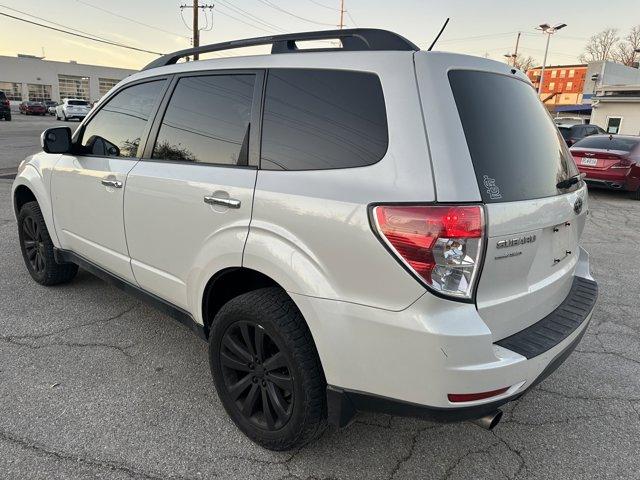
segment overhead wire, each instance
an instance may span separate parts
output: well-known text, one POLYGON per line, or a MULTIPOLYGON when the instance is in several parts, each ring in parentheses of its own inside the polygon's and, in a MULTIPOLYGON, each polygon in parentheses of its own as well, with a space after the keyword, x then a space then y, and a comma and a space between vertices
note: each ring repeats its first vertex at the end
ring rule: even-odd
POLYGON ((30 20, 5 13, 0 12, 0 15, 16 20, 41 27, 74 36, 87 39, 93 41, 111 45, 136 51, 158 55, 163 55, 163 53, 126 45, 121 43, 111 41, 98 38, 94 36, 85 35, 39 23, 30 20))

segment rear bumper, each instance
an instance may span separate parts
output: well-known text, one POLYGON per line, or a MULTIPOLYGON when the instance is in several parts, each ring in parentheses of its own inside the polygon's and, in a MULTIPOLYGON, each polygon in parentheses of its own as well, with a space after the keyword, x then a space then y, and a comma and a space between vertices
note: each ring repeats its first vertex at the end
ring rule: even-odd
POLYGON ((342 427, 347 426, 358 411, 379 413, 418 418, 440 422, 452 422, 474 420, 490 414, 503 405, 519 398, 529 390, 553 373, 569 356, 581 341, 591 317, 590 313, 582 329, 564 349, 557 354, 534 381, 516 394, 499 400, 472 406, 446 408, 429 406, 411 403, 365 393, 347 390, 332 386, 327 387, 328 421, 332 426, 342 427))
MULTIPOLYGON (((343 302, 291 294, 306 319, 315 341, 329 387, 327 391, 330 421, 343 426, 357 410, 384 412, 447 421, 477 418, 518 397, 557 368, 582 338, 590 320, 595 299, 575 313, 572 324, 566 323, 564 331, 533 355, 515 346, 508 348, 495 339, 473 304, 454 302, 426 293, 403 311, 389 311, 343 302), (463 402, 451 402, 447 394, 467 394, 497 390, 507 388, 504 393, 486 399, 463 402)), ((574 275, 595 286, 589 273, 588 254, 581 248, 574 275)), ((536 323, 543 327, 555 313, 565 315, 567 306, 573 302, 574 289, 555 312, 536 323)), ((534 337, 545 331, 534 329, 532 341, 541 343, 534 337)), ((561 330, 557 325, 549 324, 551 329, 561 330)))

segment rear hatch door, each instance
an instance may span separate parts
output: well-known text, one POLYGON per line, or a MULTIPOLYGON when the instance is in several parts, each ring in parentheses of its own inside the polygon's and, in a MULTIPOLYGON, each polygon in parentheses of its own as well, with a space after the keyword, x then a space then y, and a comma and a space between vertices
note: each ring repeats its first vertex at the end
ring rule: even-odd
POLYGON ((439 202, 480 202, 485 205, 487 226, 484 265, 477 284, 476 301, 478 311, 491 330, 496 341, 511 335, 537 322, 556 309, 569 293, 578 257, 578 241, 584 226, 586 211, 586 187, 582 181, 560 189, 561 182, 579 174, 564 140, 525 76, 502 63, 462 55, 420 52, 415 55, 416 69, 439 202))

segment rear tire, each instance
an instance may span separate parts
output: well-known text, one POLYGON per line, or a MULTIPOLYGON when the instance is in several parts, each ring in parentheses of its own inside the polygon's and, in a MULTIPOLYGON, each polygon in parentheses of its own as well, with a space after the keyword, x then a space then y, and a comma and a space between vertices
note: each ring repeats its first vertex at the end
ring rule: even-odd
POLYGON ((33 201, 25 204, 21 207, 18 217, 18 227, 20 246, 25 264, 32 278, 39 284, 48 286, 70 282, 75 276, 78 269, 77 265, 69 263, 57 263, 54 256, 54 248, 41 211, 37 202, 33 201))
POLYGON ((636 191, 632 191, 629 195, 631 199, 636 200, 640 200, 640 189, 639 187, 636 191))
POLYGON ((10 113, 8 114, 6 114, 4 118, 6 122, 7 121, 11 121, 12 119, 12 117, 10 113))
POLYGON ((320 361, 310 332, 300 312, 284 291, 275 286, 252 291, 234 298, 224 305, 214 319, 209 336, 209 354, 211 371, 218 394, 225 409, 238 428, 253 441, 267 449, 281 451, 301 446, 316 438, 324 431, 326 424, 326 385, 320 361))

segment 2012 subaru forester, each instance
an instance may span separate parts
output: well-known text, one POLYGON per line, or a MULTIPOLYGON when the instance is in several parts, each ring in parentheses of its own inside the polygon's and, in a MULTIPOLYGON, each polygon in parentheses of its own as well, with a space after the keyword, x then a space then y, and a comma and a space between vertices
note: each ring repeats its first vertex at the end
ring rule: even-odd
POLYGON ((597 286, 590 274, 588 254, 578 245, 588 210, 587 189, 560 134, 525 75, 503 63, 462 55, 424 51, 396 34, 378 30, 359 29, 258 38, 191 49, 164 56, 118 84, 98 104, 72 135, 68 127, 48 129, 42 136, 43 151, 22 161, 12 191, 26 269, 39 284, 48 285, 71 281, 80 266, 153 303, 186 324, 209 342, 210 365, 218 394, 230 417, 248 437, 270 449, 288 449, 316 438, 327 423, 343 426, 361 409, 445 420, 477 420, 490 428, 500 420, 499 406, 520 396, 559 365, 584 335, 596 300, 597 286), (175 63, 183 56, 257 44, 272 44, 272 54, 175 63), (343 48, 300 48, 305 41, 338 38, 343 48))

